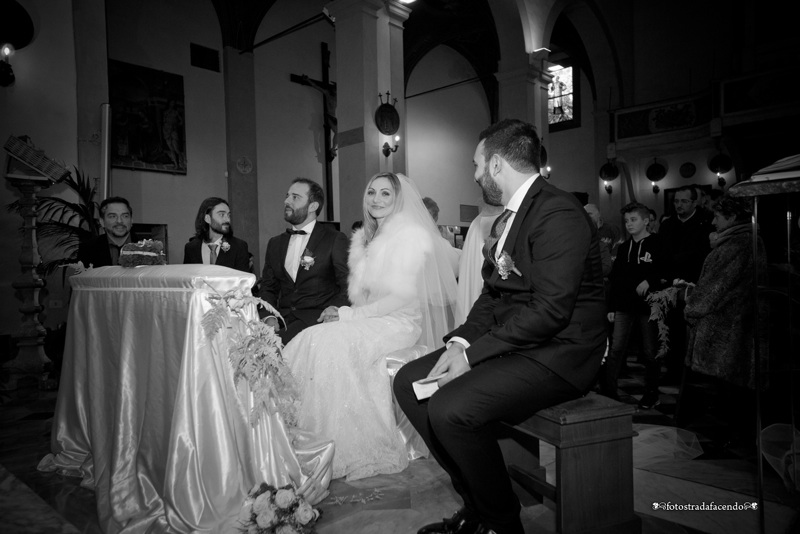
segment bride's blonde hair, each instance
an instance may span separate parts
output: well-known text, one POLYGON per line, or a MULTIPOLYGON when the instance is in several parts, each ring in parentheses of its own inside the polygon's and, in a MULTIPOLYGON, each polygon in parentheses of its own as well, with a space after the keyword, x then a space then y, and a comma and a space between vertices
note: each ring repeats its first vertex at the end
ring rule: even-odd
POLYGON ((365 241, 368 243, 373 239, 379 228, 377 221, 369 212, 367 204, 367 192, 375 180, 379 178, 387 178, 394 192, 395 196, 394 204, 391 213, 387 216, 387 220, 402 209, 403 203, 403 195, 401 183, 396 174, 389 172, 381 172, 371 177, 366 186, 364 192, 362 202, 364 233, 365 241))

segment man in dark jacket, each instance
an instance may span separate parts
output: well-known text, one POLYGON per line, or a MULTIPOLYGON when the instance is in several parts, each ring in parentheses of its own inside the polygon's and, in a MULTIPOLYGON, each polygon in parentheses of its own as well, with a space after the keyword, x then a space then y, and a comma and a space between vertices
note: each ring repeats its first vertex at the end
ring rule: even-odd
POLYGON ((248 247, 246 242, 233 236, 233 230, 230 220, 230 207, 226 200, 216 197, 212 197, 204 200, 198 211, 195 222, 195 234, 184 247, 184 264, 207 264, 224 266, 250 273, 250 263, 248 247))
POLYGON ((88 242, 80 244, 78 252, 78 261, 82 261, 85 267, 96 267, 118 265, 121 247, 131 241, 132 210, 127 199, 120 197, 109 197, 102 201, 99 208, 105 233, 88 242))
POLYGON ((440 464, 447 471, 465 506, 450 519, 421 528, 419 534, 446 534, 496 531, 508 534, 523 534, 519 501, 514 494, 497 438, 497 422, 519 423, 544 408, 578 397, 588 390, 598 370, 606 344, 606 321, 600 250, 597 230, 575 196, 553 186, 540 176, 540 140, 533 126, 518 120, 504 120, 483 131, 474 155, 475 177, 490 203, 505 205, 506 210, 497 218, 484 250, 486 258, 482 271, 484 290, 471 309, 465 323, 445 337, 446 347, 406 364, 397 374, 393 385, 397 401, 440 464), (417 400, 412 384, 416 380, 441 374, 438 390, 426 401, 417 400))
MULTIPOLYGON (((697 190, 691 186, 684 186, 677 191, 674 198, 675 213, 663 221, 659 229, 659 234, 662 238, 667 261, 664 273, 669 286, 676 280, 697 283, 704 261, 710 251, 709 234, 714 230, 707 218, 697 209, 698 197, 697 190)), ((682 377, 687 343, 686 326, 683 314, 684 301, 681 299, 675 309, 671 311, 667 319, 670 332, 670 351, 666 358, 667 372, 663 380, 669 383, 679 383, 682 377)))

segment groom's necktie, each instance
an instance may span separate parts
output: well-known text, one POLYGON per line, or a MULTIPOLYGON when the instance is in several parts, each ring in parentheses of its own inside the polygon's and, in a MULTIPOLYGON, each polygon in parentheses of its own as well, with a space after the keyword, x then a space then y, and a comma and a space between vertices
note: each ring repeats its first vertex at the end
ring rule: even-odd
POLYGON ((494 254, 494 249, 503 233, 509 218, 513 212, 512 210, 506 209, 495 221, 493 225, 484 247, 484 253, 487 259, 488 259, 493 263, 495 263, 494 254))
POLYGON ((208 246, 210 250, 210 262, 208 262, 212 265, 216 265, 217 255, 217 250, 218 244, 214 243, 215 244, 209 244, 208 246))

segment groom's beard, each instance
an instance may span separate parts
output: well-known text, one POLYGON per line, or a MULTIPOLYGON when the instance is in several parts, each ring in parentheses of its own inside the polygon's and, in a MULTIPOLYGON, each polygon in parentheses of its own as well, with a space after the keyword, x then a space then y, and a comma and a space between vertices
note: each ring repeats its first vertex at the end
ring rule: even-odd
POLYGON ((308 215, 308 203, 305 206, 297 208, 296 210, 291 208, 287 206, 285 207, 284 216, 285 221, 295 226, 304 222, 308 215))
POLYGON ((495 180, 490 175, 489 170, 487 165, 482 176, 479 181, 479 184, 482 190, 482 196, 485 203, 494 206, 503 206, 502 199, 502 191, 495 180))

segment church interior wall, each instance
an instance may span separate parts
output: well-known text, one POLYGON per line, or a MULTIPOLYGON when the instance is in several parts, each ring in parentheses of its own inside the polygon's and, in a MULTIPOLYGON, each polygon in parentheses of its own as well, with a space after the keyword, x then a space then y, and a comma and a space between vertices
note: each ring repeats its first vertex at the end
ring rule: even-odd
MULTIPOLYGON (((290 82, 290 74, 307 75, 314 80, 322 80, 320 42, 326 42, 331 53, 330 80, 336 82, 335 37, 333 28, 325 22, 319 22, 271 42, 254 50, 256 109, 257 119, 259 220, 260 244, 250 244, 250 249, 263 259, 269 238, 285 229, 283 218, 283 201, 292 179, 299 177, 309 178, 323 185, 325 180, 325 173, 322 93, 314 88, 290 82)), ((321 12, 325 1, 297 2, 290 0, 278 0, 262 22, 255 39, 257 43, 321 12)), ((325 199, 334 206, 334 220, 339 220, 338 197, 338 158, 332 162, 334 199, 325 199)), ((360 195, 360 191, 351 193, 360 195)))
POLYGON ((131 202, 136 222, 168 225, 169 263, 183 262, 183 246, 194 233, 194 216, 203 199, 212 196, 227 197, 224 86, 223 73, 195 67, 190 64, 190 42, 222 52, 222 42, 219 24, 211 2, 144 0, 132 3, 121 0, 108 0, 107 5, 108 58, 183 76, 184 91, 187 175, 131 170, 111 167, 109 195, 125 197, 131 202))
POLYGON ((474 170, 472 160, 479 133, 490 124, 490 114, 487 100, 480 83, 476 81, 417 96, 413 95, 476 77, 476 73, 465 58, 449 47, 439 46, 423 57, 409 77, 406 94, 411 97, 406 99, 408 174, 418 186, 422 195, 434 198, 440 209, 438 224, 443 225, 469 225, 460 219, 460 204, 479 205, 481 197, 480 189, 474 182, 474 170))
MULTIPOLYGON (((0 143, 5 144, 10 135, 28 135, 37 148, 44 150, 47 156, 70 169, 78 160, 76 77, 71 3, 42 0, 19 0, 32 18, 35 30, 33 41, 10 59, 17 79, 13 86, 0 89, 0 143)), ((22 220, 17 213, 8 213, 5 207, 19 198, 19 192, 3 179, 0 195, 0 246, 6 253, 0 255, 0 334, 5 335, 17 332, 22 319, 18 309, 21 304, 10 285, 21 276, 19 257, 22 244, 21 228, 22 220)), ((65 319, 65 308, 46 308, 42 318, 51 326, 65 319)), ((64 185, 55 185, 41 194, 57 195, 75 201, 74 195, 64 185)), ((61 292, 61 277, 59 272, 48 280, 48 288, 40 294, 61 292)), ((0 161, 5 166, 6 159, 4 151, 0 161)))
POLYGON ((548 152, 548 164, 551 168, 550 183, 566 191, 577 191, 589 193, 592 203, 596 200, 597 190, 595 157, 593 151, 586 148, 594 145, 594 103, 588 81, 584 72, 581 72, 580 89, 581 98, 580 127, 560 131, 549 134, 549 147, 546 143, 545 148, 548 152))

